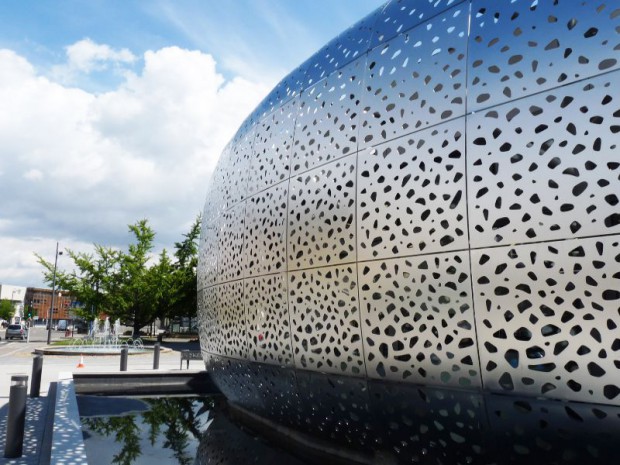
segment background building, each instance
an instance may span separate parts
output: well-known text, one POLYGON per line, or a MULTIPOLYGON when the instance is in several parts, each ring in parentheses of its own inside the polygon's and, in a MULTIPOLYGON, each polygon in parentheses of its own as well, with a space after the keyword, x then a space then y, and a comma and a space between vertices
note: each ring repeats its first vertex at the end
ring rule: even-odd
MULTIPOLYGON (((47 323, 52 297, 52 293, 51 289, 35 288, 30 287, 26 289, 25 298, 25 310, 24 315, 27 317, 29 313, 35 322, 40 321, 47 323)), ((52 324, 56 323, 60 320, 70 320, 75 318, 74 310, 76 302, 73 296, 66 291, 58 290, 57 289, 52 316, 52 324)))
POLYGON ((15 310, 14 316, 9 323, 19 323, 22 319, 24 315, 24 304, 27 288, 25 287, 6 284, 0 284, 0 300, 7 300, 11 302, 15 310))

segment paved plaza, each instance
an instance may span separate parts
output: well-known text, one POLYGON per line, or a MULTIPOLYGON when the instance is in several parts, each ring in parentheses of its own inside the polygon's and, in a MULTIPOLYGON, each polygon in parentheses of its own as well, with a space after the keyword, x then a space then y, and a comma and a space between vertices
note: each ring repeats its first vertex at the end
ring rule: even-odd
MULTIPOLYGON (((13 375, 28 375, 28 390, 29 394, 32 372, 32 364, 35 348, 46 347, 47 333, 44 328, 32 328, 29 342, 16 340, 8 341, 4 340, 4 331, 0 331, 0 394, 0 464, 33 464, 46 463, 41 453, 47 407, 47 396, 51 383, 58 381, 59 375, 63 373, 89 372, 94 373, 110 373, 120 371, 120 355, 93 356, 89 355, 65 355, 44 356, 40 394, 40 398, 28 399, 27 404, 26 423, 23 455, 21 459, 3 459, 5 443, 6 426, 11 379, 13 375), (77 366, 83 360, 83 367, 77 366)), ((199 345, 176 340, 164 341, 161 347, 171 349, 160 354, 159 371, 180 371, 180 350, 186 349, 197 350, 199 345)), ((144 354, 130 355, 128 359, 128 372, 153 371, 153 353, 149 352, 144 354)), ((190 361, 190 369, 204 369, 203 361, 190 361)), ((64 339, 64 333, 53 331, 53 340, 64 339)), ((183 362, 184 370, 187 362, 183 362)))

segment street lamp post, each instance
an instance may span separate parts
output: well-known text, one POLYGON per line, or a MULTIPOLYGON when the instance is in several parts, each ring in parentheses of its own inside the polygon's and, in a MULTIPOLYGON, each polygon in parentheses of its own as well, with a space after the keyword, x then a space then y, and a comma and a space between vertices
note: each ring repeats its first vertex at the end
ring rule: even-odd
POLYGON ((47 342, 48 346, 51 342, 52 320, 55 296, 55 287, 57 264, 58 256, 63 254, 59 250, 59 245, 57 241, 56 250, 54 268, 53 273, 52 292, 51 305, 49 310, 48 319, 48 329, 47 342))

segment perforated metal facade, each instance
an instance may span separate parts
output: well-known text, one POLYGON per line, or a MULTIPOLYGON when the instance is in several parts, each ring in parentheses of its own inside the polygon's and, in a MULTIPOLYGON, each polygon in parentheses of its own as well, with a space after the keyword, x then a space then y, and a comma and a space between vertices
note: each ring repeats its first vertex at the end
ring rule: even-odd
MULTIPOLYGON (((409 0, 388 3, 333 40, 283 80, 245 122, 223 153, 210 185, 204 212, 199 269, 201 344, 206 359, 244 360, 294 368, 292 385, 303 386, 303 370, 354 376, 362 383, 382 379, 620 405, 620 55, 620 4, 588 0, 510 1, 409 0)), ((239 391, 252 388, 229 380, 239 391)))

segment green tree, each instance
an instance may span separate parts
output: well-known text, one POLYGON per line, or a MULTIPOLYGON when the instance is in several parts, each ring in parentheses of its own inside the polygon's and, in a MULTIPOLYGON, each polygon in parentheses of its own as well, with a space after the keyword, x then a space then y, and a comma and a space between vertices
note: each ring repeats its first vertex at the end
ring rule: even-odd
MULTIPOLYGON (((76 268, 70 272, 57 270, 56 279, 59 288, 67 290, 84 305, 80 315, 85 318, 97 316, 102 312, 106 314, 113 320, 120 319, 123 324, 132 326, 134 335, 138 334, 140 329, 154 320, 166 287, 161 283, 167 279, 166 270, 171 267, 165 250, 159 258, 164 262, 159 266, 150 266, 151 256, 155 234, 145 218, 128 227, 134 239, 126 251, 117 250, 99 245, 95 245, 95 254, 78 253, 70 250, 66 250, 76 268)), ((38 256, 39 262, 44 266, 44 276, 47 282, 52 282, 54 265, 38 256)))
POLYGON ((90 320, 98 316, 102 312, 109 313, 112 305, 109 295, 105 290, 109 287, 109 281, 114 271, 118 269, 119 251, 95 244, 95 255, 80 253, 68 252, 70 257, 79 270, 79 274, 72 272, 70 276, 71 280, 70 287, 67 282, 63 287, 71 290, 75 297, 83 306, 79 311, 80 317, 90 320))
MULTIPOLYGON (((109 315, 112 309, 112 303, 108 291, 111 277, 118 266, 120 256, 118 251, 99 245, 95 245, 95 253, 91 254, 74 252, 70 250, 65 250, 76 268, 68 273, 57 268, 56 275, 57 288, 68 291, 84 306, 76 309, 76 314, 80 317, 89 320, 103 312, 109 315)), ((44 278, 48 283, 52 283, 54 268, 53 263, 49 262, 37 255, 38 261, 44 268, 44 278)))
POLYGON ((0 319, 2 319, 8 321, 14 316, 15 310, 12 303, 8 300, 3 298, 0 302, 0 319))
POLYGON ((200 214, 192 225, 189 232, 183 235, 185 240, 175 243, 175 254, 176 261, 174 265, 174 270, 173 277, 175 293, 170 312, 167 316, 170 318, 186 316, 192 318, 196 316, 197 312, 197 269, 201 219, 200 214))
POLYGON ((151 323, 156 317, 162 295, 162 281, 167 277, 160 272, 164 269, 157 266, 149 267, 150 255, 153 248, 155 233, 146 220, 140 220, 135 224, 129 226, 129 230, 134 236, 135 241, 128 248, 128 252, 119 252, 119 258, 118 267, 111 276, 108 294, 112 304, 111 316, 118 318, 125 324, 133 327, 133 335, 138 336, 140 328, 151 323))
POLYGON ((176 285, 174 277, 174 266, 165 248, 159 256, 159 261, 149 271, 148 279, 153 290, 154 308, 154 318, 158 318, 162 320, 168 316, 176 298, 176 285))
POLYGON ((204 398, 198 399, 184 398, 165 397, 156 399, 145 399, 151 408, 143 413, 116 417, 83 418, 82 422, 86 429, 111 438, 114 434, 115 443, 120 450, 113 458, 113 464, 128 465, 134 462, 142 453, 140 446, 140 436, 147 436, 152 446, 170 449, 180 465, 188 465, 194 462, 188 451, 190 439, 201 440, 203 433, 198 427, 201 417, 213 410, 215 404, 213 398, 204 398), (163 435, 163 443, 158 443, 163 435))
MULTIPOLYGON (((196 274, 200 220, 199 216, 182 241, 175 243, 174 263, 164 248, 155 263, 152 255, 155 233, 145 218, 128 227, 133 239, 125 252, 95 244, 95 254, 80 253, 69 250, 65 251, 74 263, 74 269, 69 272, 56 269, 56 280, 59 288, 70 292, 84 307, 78 311, 80 318, 91 319, 103 312, 113 320, 120 319, 123 324, 132 326, 134 336, 138 335, 140 328, 150 324, 157 318, 163 319, 178 316, 196 316, 197 296, 196 274)), ((47 282, 53 282, 54 265, 37 255, 39 262, 44 268, 44 277, 47 282)))
POLYGON ((103 436, 110 436, 114 433, 115 443, 121 445, 120 451, 113 456, 112 463, 120 465, 130 465, 134 463, 136 458, 140 456, 142 452, 140 445, 140 430, 137 424, 135 415, 95 418, 86 418, 82 420, 86 427, 93 431, 98 433, 103 436))

